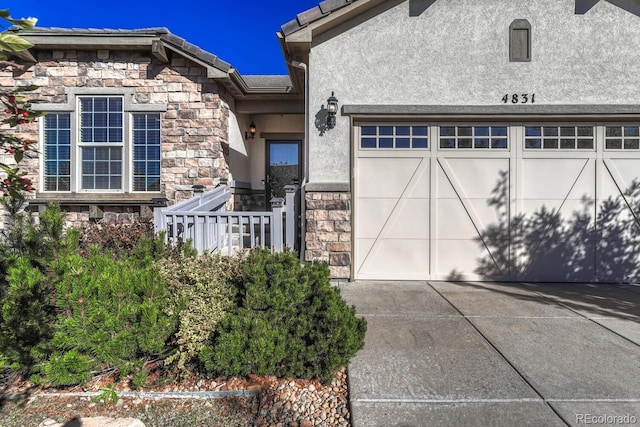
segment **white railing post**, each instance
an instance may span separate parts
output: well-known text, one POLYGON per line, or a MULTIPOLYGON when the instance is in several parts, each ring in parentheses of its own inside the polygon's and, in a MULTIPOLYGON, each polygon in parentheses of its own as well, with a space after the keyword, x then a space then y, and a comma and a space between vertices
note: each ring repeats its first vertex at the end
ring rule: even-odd
POLYGON ((277 252, 282 252, 283 248, 283 211, 284 199, 275 197, 270 200, 272 208, 273 216, 273 221, 271 225, 271 233, 272 249, 277 252))
MULTIPOLYGON (((166 224, 165 217, 163 213, 163 209, 167 207, 167 198, 153 198, 152 201, 153 205, 154 219, 154 226, 155 234, 163 230, 166 230, 166 224)), ((166 239, 169 236, 165 236, 166 239)))
POLYGON ((297 217, 296 196, 300 186, 298 185, 287 185, 284 187, 285 193, 285 227, 286 225, 285 234, 285 247, 291 249, 295 248, 296 239, 297 217))

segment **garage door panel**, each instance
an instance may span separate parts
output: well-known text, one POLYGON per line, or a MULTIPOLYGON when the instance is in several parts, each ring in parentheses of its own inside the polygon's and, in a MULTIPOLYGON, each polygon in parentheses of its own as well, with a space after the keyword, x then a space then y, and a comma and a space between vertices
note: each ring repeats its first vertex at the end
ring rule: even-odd
POLYGON ((559 213, 561 217, 565 220, 572 218, 576 215, 588 215, 592 220, 594 217, 594 212, 595 200, 591 199, 586 199, 550 200, 525 200, 521 202, 521 212, 528 220, 547 218, 551 215, 559 213))
MULTIPOLYGON (((505 278, 504 266, 498 268, 494 259, 484 246, 479 242, 470 240, 438 239, 436 242, 437 253, 435 267, 434 265, 435 273, 439 278, 456 278, 459 280, 470 280, 494 278, 494 279, 505 278)), ((508 245, 507 241, 504 245, 508 245)))
POLYGON ((596 268, 598 277, 600 281, 620 282, 622 281, 634 283, 640 282, 640 252, 636 251, 628 251, 622 254, 611 251, 609 247, 606 247, 605 250, 599 252, 596 268))
POLYGON ((621 188, 625 189, 630 187, 634 181, 638 181, 640 173, 638 167, 640 164, 640 159, 629 159, 611 158, 609 159, 605 159, 605 167, 610 168, 618 184, 621 188))
POLYGON ((398 202, 398 199, 382 198, 359 198, 358 203, 358 210, 355 227, 357 236, 363 238, 377 238, 380 234, 385 224, 386 224, 398 202))
POLYGON ((375 241, 371 246, 368 256, 364 259, 359 269, 359 275, 363 277, 366 275, 379 278, 384 275, 398 278, 399 279, 413 279, 417 277, 427 277, 429 274, 429 239, 385 239, 375 241))
POLYGON ((595 190, 594 178, 595 174, 595 163, 589 159, 564 159, 540 158, 538 159, 525 159, 522 164, 522 174, 523 184, 520 198, 525 200, 532 199, 552 200, 563 199, 570 195, 575 199, 585 195, 593 197, 595 190))
POLYGON ((443 200, 437 200, 435 213, 436 217, 435 236, 436 239, 473 239, 478 237, 478 232, 459 198, 455 200, 445 199, 443 200))
POLYGON ((578 228, 574 227, 561 230, 550 230, 544 239, 536 240, 532 238, 524 241, 526 245, 521 252, 520 262, 522 266, 520 270, 522 279, 544 281, 570 281, 593 280, 595 272, 594 265, 596 254, 596 236, 593 227, 578 228))
POLYGON ((400 198, 403 193, 407 188, 420 164, 426 160, 418 158, 365 158, 359 160, 358 176, 357 183, 358 197, 365 198, 400 198))
POLYGON ((399 202, 395 213, 384 231, 385 234, 380 236, 383 238, 411 239, 429 239, 429 199, 404 199, 399 202))
POLYGON ((509 159, 495 159, 487 158, 477 159, 455 158, 438 158, 440 166, 437 177, 437 198, 455 198, 459 197, 468 198, 481 198, 486 200, 492 197, 497 186, 503 179, 503 174, 508 173, 509 169, 509 159))

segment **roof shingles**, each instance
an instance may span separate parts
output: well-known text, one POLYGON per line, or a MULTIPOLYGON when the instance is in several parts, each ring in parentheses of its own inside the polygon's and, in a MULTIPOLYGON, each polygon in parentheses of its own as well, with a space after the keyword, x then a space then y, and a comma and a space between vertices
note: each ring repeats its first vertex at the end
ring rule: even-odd
POLYGON ((358 0, 324 0, 314 7, 297 15, 297 17, 281 26, 282 33, 286 36, 291 34, 324 17, 336 10, 340 9, 358 0))

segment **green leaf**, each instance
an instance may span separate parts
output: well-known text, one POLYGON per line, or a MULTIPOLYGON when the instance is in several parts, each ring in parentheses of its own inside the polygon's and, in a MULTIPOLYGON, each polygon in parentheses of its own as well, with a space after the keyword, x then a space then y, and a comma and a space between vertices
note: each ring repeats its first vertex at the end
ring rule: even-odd
MULTIPOLYGON (((39 86, 35 85, 29 85, 27 86, 21 86, 16 88, 12 90, 13 93, 17 93, 29 91, 33 91, 39 88, 39 86)), ((38 100, 33 100, 32 103, 38 102, 38 100)))
POLYGON ((15 52, 26 50, 32 47, 34 45, 21 37, 17 35, 9 33, 0 33, 0 50, 4 51, 15 52))
POLYGON ((14 154, 14 160, 18 163, 22 161, 24 157, 24 154, 22 150, 16 150, 16 152, 14 154))

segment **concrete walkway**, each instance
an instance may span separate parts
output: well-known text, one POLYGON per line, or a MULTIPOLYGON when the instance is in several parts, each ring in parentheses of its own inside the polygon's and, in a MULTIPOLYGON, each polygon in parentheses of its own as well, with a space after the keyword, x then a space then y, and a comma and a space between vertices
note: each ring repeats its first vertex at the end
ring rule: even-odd
POLYGON ((356 282, 341 286, 341 294, 368 322, 365 346, 348 365, 353 427, 394 426, 553 426, 597 424, 602 425, 640 425, 640 287, 584 284, 526 284, 415 282, 356 282))

